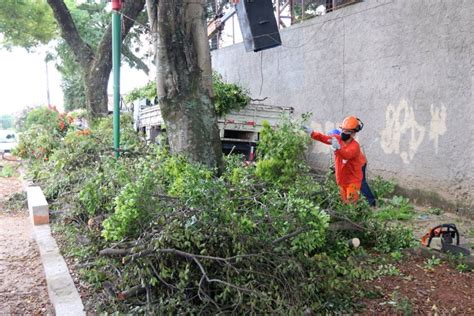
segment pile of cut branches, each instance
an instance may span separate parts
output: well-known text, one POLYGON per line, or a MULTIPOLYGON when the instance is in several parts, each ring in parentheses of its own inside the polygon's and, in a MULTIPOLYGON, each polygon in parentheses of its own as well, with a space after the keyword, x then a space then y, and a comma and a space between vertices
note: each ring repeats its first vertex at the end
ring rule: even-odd
POLYGON ((373 218, 367 204, 362 202, 355 206, 346 206, 340 201, 332 174, 322 182, 313 177, 302 155, 310 139, 297 128, 301 122, 286 121, 277 131, 265 125, 258 151, 259 160, 256 165, 246 165, 239 156, 226 157, 226 169, 218 178, 213 170, 189 163, 182 157, 170 155, 164 147, 142 147, 139 139, 124 121, 123 147, 128 150, 119 160, 113 159, 109 147, 101 147, 101 142, 112 134, 110 119, 93 125, 88 134, 69 131, 51 146, 46 160, 31 160, 30 170, 34 180, 42 185, 50 200, 61 207, 62 216, 57 219, 56 231, 67 241, 65 252, 86 268, 80 270, 81 277, 91 285, 93 304, 90 308, 99 311, 133 313, 239 313, 277 314, 300 313, 308 309, 317 312, 348 312, 354 309, 355 298, 360 297, 363 290, 357 285, 374 276, 360 260, 363 249, 350 249, 346 241, 352 237, 359 237, 365 245, 386 251, 407 246, 411 241, 409 232, 397 227, 388 228, 373 218))

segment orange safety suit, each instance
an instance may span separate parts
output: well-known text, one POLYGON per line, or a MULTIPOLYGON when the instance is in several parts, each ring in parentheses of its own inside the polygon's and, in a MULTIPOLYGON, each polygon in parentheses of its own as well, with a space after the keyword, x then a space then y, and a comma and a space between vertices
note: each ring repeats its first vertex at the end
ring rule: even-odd
POLYGON ((359 144, 356 140, 352 139, 347 143, 341 140, 341 136, 337 135, 330 136, 317 132, 313 131, 311 135, 313 139, 329 145, 331 144, 331 140, 334 136, 338 141, 341 147, 335 151, 335 168, 336 182, 339 187, 341 196, 344 202, 348 203, 352 202, 355 203, 358 199, 363 177, 362 168, 366 163, 366 159, 360 148, 359 144))

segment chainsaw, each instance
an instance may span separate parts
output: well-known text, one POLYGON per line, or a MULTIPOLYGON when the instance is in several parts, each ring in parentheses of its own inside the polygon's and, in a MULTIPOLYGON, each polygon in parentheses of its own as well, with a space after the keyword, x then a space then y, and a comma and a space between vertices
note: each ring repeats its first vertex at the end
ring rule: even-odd
POLYGON ((459 245, 460 235, 458 230, 455 224, 449 223, 451 224, 442 224, 432 228, 422 237, 421 242, 422 245, 430 248, 439 250, 442 252, 448 252, 452 254, 457 255, 461 254, 465 256, 470 256, 470 250, 459 245))

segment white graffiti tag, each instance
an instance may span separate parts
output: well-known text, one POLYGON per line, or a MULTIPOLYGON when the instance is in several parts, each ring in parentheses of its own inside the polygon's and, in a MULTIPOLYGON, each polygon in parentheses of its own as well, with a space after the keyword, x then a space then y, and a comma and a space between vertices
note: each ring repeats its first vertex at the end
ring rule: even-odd
POLYGON ((430 110, 431 115, 431 119, 429 135, 429 139, 434 141, 434 145, 436 154, 438 154, 439 137, 446 133, 447 129, 446 124, 447 115, 447 111, 446 107, 442 104, 441 108, 434 107, 432 104, 430 110))
POLYGON ((424 138, 426 128, 417 123, 414 112, 413 107, 408 106, 407 100, 401 100, 398 106, 396 107, 389 105, 386 110, 386 127, 381 133, 381 147, 386 154, 399 154, 403 162, 407 164, 412 160, 424 138), (401 137, 408 133, 408 142, 405 141, 406 137, 401 137), (402 145, 402 139, 404 143, 402 145))

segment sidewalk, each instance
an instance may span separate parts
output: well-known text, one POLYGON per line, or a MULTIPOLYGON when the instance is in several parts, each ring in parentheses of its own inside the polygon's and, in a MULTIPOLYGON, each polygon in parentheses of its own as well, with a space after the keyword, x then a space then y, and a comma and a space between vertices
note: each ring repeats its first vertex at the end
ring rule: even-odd
MULTIPOLYGON (((28 213, 26 208, 19 211, 13 211, 7 208, 4 201, 12 194, 17 192, 21 192, 21 182, 14 177, 6 178, 0 176, 0 291, 0 315, 52 315, 54 310, 49 300, 43 268, 38 249, 32 235, 32 228, 28 217, 28 213)), ((13 163, 0 160, 0 165, 13 164, 13 163)))

